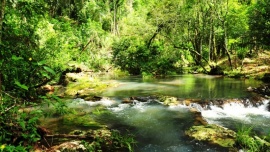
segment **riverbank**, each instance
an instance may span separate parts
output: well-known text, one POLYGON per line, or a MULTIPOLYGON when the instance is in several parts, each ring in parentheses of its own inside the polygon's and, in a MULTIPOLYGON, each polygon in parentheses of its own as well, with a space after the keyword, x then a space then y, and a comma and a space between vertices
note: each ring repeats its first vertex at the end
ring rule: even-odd
POLYGON ((268 51, 259 51, 258 53, 253 55, 252 57, 248 57, 248 56, 242 59, 240 59, 236 56, 232 56, 232 69, 230 69, 230 64, 228 60, 221 60, 216 64, 219 66, 223 68, 224 70, 225 76, 236 78, 245 78, 245 79, 249 78, 261 80, 268 83, 270 82, 270 66, 269 68, 270 62, 270 52, 268 51))

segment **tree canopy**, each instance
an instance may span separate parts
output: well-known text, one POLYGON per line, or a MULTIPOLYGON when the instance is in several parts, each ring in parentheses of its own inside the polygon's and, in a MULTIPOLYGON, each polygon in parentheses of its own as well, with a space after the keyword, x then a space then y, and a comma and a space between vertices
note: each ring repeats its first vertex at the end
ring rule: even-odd
MULTIPOLYGON (((219 60, 226 60, 229 64, 222 68, 230 70, 237 68, 232 65, 232 57, 242 60, 247 56, 256 55, 260 50, 269 49, 270 35, 270 0, 184 0, 178 1, 172 0, 58 0, 0 0, 0 7, 0 116, 0 131, 5 133, 0 134, 0 143, 15 144, 12 133, 18 127, 27 131, 31 136, 24 136, 25 144, 35 142, 38 137, 35 130, 31 130, 31 126, 35 125, 36 119, 30 119, 29 128, 24 125, 29 119, 27 115, 17 118, 10 117, 14 113, 10 109, 41 98, 39 88, 50 82, 56 83, 62 72, 69 68, 69 63, 81 63, 96 71, 107 71, 111 69, 119 69, 134 75, 143 75, 159 76, 182 73, 187 69, 207 73, 211 73, 219 68, 217 64, 219 60), (11 131, 6 128, 13 128, 11 131)), ((19 107, 14 111, 18 112, 19 107)))

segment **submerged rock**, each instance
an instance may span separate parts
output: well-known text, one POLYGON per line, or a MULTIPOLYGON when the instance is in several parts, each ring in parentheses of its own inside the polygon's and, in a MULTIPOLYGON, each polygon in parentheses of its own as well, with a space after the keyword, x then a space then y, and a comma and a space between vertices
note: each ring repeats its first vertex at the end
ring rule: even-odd
POLYGON ((199 141, 203 141, 219 145, 223 147, 233 147, 233 146, 235 143, 236 133, 233 131, 215 124, 208 124, 210 125, 200 126, 193 126, 186 131, 185 132, 186 135, 190 137, 194 138, 199 141))

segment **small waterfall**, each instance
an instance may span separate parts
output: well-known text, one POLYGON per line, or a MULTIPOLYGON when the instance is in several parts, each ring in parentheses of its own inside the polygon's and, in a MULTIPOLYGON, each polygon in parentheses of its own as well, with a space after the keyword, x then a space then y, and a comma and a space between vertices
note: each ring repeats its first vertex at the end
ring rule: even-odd
POLYGON ((202 112, 204 108, 199 104, 195 103, 191 103, 189 107, 194 108, 200 112, 202 112))
POLYGON ((270 113, 267 109, 267 105, 269 101, 270 100, 266 100, 262 102, 262 104, 257 107, 255 107, 250 104, 246 106, 242 103, 238 102, 234 102, 226 103, 220 107, 221 106, 211 105, 210 104, 209 110, 203 110, 201 111, 203 116, 206 118, 210 118, 229 117, 239 119, 245 119, 248 117, 246 116, 255 115, 260 115, 264 117, 270 117, 270 113))
POLYGON ((101 100, 97 101, 87 101, 83 99, 79 98, 78 98, 76 99, 75 99, 70 103, 67 105, 71 108, 78 107, 82 107, 80 108, 86 109, 93 106, 93 107, 95 106, 102 105, 106 107, 109 107, 115 104, 117 104, 116 101, 108 98, 102 98, 101 100))
POLYGON ((270 113, 267 108, 269 100, 264 100, 261 105, 257 106, 252 106, 251 104, 247 105, 243 103, 235 102, 225 103, 225 104, 221 106, 212 105, 211 104, 210 109, 204 110, 201 111, 202 116, 206 119, 208 123, 214 124, 218 124, 227 127, 235 127, 242 124, 250 126, 256 128, 262 132, 267 132, 270 125, 270 113))

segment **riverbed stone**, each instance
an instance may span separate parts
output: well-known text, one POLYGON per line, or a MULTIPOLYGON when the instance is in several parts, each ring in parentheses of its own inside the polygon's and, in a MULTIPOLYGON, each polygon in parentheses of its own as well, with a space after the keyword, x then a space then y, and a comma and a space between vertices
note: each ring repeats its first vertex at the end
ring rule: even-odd
POLYGON ((168 106, 172 106, 177 105, 181 102, 179 101, 178 100, 176 97, 166 96, 157 96, 157 99, 165 105, 168 106))
POLYGON ((186 135, 199 141, 203 141, 219 145, 223 147, 233 147, 233 146, 235 143, 236 133, 233 131, 215 124, 207 124, 209 125, 193 126, 186 131, 185 132, 186 135))
POLYGON ((204 119, 200 111, 199 111, 195 108, 191 108, 190 110, 194 115, 194 125, 208 125, 208 121, 207 123, 206 119, 204 119))
POLYGON ((122 103, 127 103, 128 104, 133 103, 133 99, 132 101, 131 98, 123 98, 122 101, 122 103))

